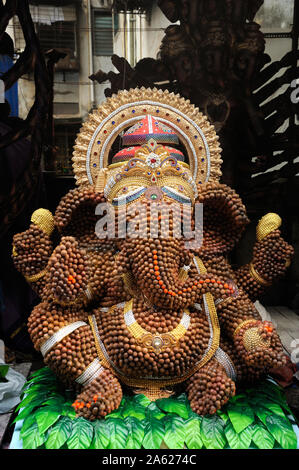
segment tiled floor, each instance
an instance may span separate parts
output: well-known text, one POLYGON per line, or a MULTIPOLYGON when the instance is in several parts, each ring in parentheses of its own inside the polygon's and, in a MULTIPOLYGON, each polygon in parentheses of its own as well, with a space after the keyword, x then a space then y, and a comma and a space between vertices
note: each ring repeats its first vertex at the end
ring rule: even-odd
POLYGON ((287 307, 279 306, 277 307, 268 307, 267 310, 270 315, 272 320, 276 327, 282 342, 285 349, 291 357, 298 358, 292 362, 299 362, 299 316, 287 307))

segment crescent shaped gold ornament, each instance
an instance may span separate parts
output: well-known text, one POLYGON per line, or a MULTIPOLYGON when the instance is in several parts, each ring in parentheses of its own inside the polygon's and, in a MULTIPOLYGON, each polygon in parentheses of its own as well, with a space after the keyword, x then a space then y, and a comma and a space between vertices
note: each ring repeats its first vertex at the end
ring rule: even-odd
POLYGON ((152 89, 144 87, 121 91, 109 98, 88 116, 76 138, 73 154, 73 168, 77 185, 84 187, 91 187, 99 192, 104 186, 105 174, 104 170, 110 165, 109 157, 112 145, 118 136, 129 127, 149 115, 173 129, 180 141, 185 147, 191 173, 195 183, 203 183, 209 181, 218 181, 221 175, 221 150, 214 127, 208 120, 190 101, 183 98, 178 94, 171 93, 167 90, 152 89))
POLYGON ((261 241, 268 235, 272 232, 280 227, 282 223, 282 219, 281 218, 278 214, 274 213, 268 213, 259 220, 256 231, 257 239, 259 242, 261 241))

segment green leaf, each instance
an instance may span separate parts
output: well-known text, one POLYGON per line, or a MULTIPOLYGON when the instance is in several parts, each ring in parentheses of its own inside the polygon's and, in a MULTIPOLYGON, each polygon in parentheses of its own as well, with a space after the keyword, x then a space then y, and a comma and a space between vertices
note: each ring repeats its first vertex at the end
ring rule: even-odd
POLYGON ((37 400, 35 401, 33 401, 23 409, 18 414, 14 420, 13 423, 17 423, 16 422, 24 419, 31 414, 34 409, 35 408, 40 405, 39 401, 37 400))
POLYGON ((183 449, 184 447, 185 435, 185 431, 184 427, 186 422, 180 417, 175 415, 168 415, 163 419, 163 423, 165 427, 165 433, 163 439, 164 443, 166 444, 169 449, 183 449))
POLYGON ((125 424, 123 419, 113 418, 115 419, 110 419, 106 420, 106 423, 107 427, 110 437, 110 441, 108 447, 110 449, 123 449, 125 446, 128 434, 128 431, 125 424))
POLYGON ((271 416, 267 416, 266 421, 266 426, 269 431, 280 445, 284 449, 297 449, 297 437, 291 425, 287 420, 280 417, 281 416, 273 415, 271 416))
POLYGON ((151 404, 151 400, 149 398, 142 394, 136 394, 133 399, 133 401, 145 407, 147 407, 151 404))
POLYGON ((62 406, 65 402, 65 398, 59 395, 55 395, 53 396, 49 396, 47 400, 43 402, 43 405, 48 405, 54 407, 62 407, 62 406))
POLYGON ((36 423, 35 414, 33 413, 29 415, 24 419, 24 421, 22 427, 20 431, 20 435, 22 436, 28 433, 29 432, 31 432, 31 426, 33 426, 33 424, 38 424, 36 423))
POLYGON ((258 388, 258 390, 268 391, 270 393, 276 393, 280 395, 281 396, 283 396, 283 387, 281 386, 277 383, 267 379, 267 380, 264 381, 259 383, 258 388))
POLYGON ((70 418, 66 417, 61 417, 53 426, 49 431, 47 441, 46 439, 45 446, 48 449, 58 449, 62 447, 71 435, 72 430, 73 422, 70 418))
POLYGON ((286 419, 285 413, 283 411, 280 405, 276 403, 268 401, 264 401, 263 404, 264 407, 270 410, 273 414, 281 417, 285 419, 286 419))
POLYGON ((23 437, 22 435, 23 444, 23 448, 26 449, 35 449, 42 446, 46 440, 48 435, 44 434, 40 434, 37 423, 35 422, 30 428, 30 432, 26 432, 23 437))
POLYGON ((271 401, 268 397, 262 396, 255 396, 251 401, 253 409, 253 411, 256 405, 259 409, 261 408, 265 408, 271 411, 273 415, 274 414, 283 417, 281 418, 286 418, 285 414, 282 409, 280 404, 274 401, 271 401))
POLYGON ((169 413, 174 413, 185 419, 187 419, 189 416, 190 411, 190 407, 189 403, 185 394, 183 394, 178 397, 174 398, 171 397, 169 398, 158 399, 156 402, 157 406, 163 410, 169 413))
POLYGON ((130 399, 130 397, 128 397, 124 396, 122 399, 120 404, 119 407, 112 412, 110 414, 106 415, 104 419, 113 418, 117 418, 121 419, 123 417, 122 413, 125 407, 126 407, 127 401, 131 400, 130 399))
POLYGON ((38 399, 42 404, 46 399, 62 397, 59 395, 55 392, 55 389, 46 387, 31 387, 22 394, 22 398, 21 402, 24 406, 32 400, 38 399))
POLYGON ((147 418, 149 416, 155 418, 159 420, 165 417, 167 415, 161 411, 158 407, 155 402, 151 402, 149 406, 146 409, 146 414, 147 418))
POLYGON ((49 382, 55 382, 58 380, 57 379, 53 372, 48 368, 44 368, 30 374, 29 378, 26 383, 25 385, 28 384, 36 382, 40 382, 46 380, 49 382))
POLYGON ((202 439, 201 436, 201 422, 202 418, 200 416, 196 415, 192 415, 185 423, 185 442, 188 449, 201 449, 203 445, 202 439))
POLYGON ((122 419, 123 417, 121 410, 117 409, 119 410, 116 410, 107 415, 106 415, 104 419, 107 420, 111 418, 112 419, 122 419))
POLYGON ((242 431, 248 426, 254 422, 254 414, 249 404, 238 403, 228 405, 227 409, 228 415, 235 430, 238 434, 242 431))
POLYGON ((76 417, 76 413, 75 410, 70 403, 64 403, 62 406, 62 410, 61 414, 65 416, 67 416, 72 419, 74 419, 76 417))
POLYGON ((272 416, 272 413, 267 409, 262 406, 257 406, 256 404, 253 409, 255 414, 265 426, 266 424, 266 420, 268 416, 272 416))
POLYGON ((45 406, 47 407, 41 407, 35 414, 36 419, 38 426, 40 434, 42 434, 47 431, 49 427, 50 427, 58 420, 61 415, 61 408, 53 408, 49 406, 45 406))
POLYGON ((281 402, 280 406, 284 409, 287 414, 293 416, 293 413, 291 409, 290 408, 287 403, 283 404, 281 402))
POLYGON ((148 415, 145 425, 144 433, 144 437, 142 445, 145 449, 159 449, 161 445, 164 435, 165 429, 164 431, 164 426, 163 421, 148 415))
POLYGON ((208 449, 223 449, 226 443, 226 440, 224 432, 224 421, 216 415, 212 416, 205 416, 202 418, 200 432, 201 430, 201 436, 204 446, 208 449))
POLYGON ((50 368, 46 367, 44 367, 35 371, 30 374, 30 377, 45 377, 43 376, 55 377, 54 373, 52 372, 50 368))
POLYGON ((144 436, 144 422, 141 421, 134 417, 129 416, 124 419, 128 431, 128 435, 125 447, 127 449, 140 449, 141 447, 144 436))
POLYGON ((118 408, 112 412, 110 414, 106 415, 104 419, 113 418, 117 418, 122 419, 123 416, 122 413, 126 405, 128 398, 124 396, 122 399, 120 404, 118 408))
POLYGON ((242 431, 238 433, 235 430, 231 422, 228 422, 226 425, 224 430, 226 438, 231 449, 248 449, 250 445, 252 437, 252 432, 253 432, 250 426, 246 428, 242 431))
POLYGON ((228 415, 222 410, 217 410, 217 412, 216 412, 219 417, 226 423, 229 419, 228 415))
POLYGON ((142 421, 145 417, 145 407, 137 403, 132 400, 127 400, 122 411, 122 415, 123 417, 127 417, 129 416, 134 417, 142 421))
POLYGON ((4 379, 5 378, 7 373, 9 369, 9 365, 4 364, 0 364, 0 379, 4 379))
POLYGON ((37 382, 29 386, 27 390, 26 389, 26 394, 32 394, 49 391, 54 391, 54 389, 57 393, 57 383, 55 382, 48 383, 44 383, 40 381, 37 381, 37 382))
POLYGON ((73 420, 73 425, 71 434, 67 441, 67 445, 69 449, 88 449, 92 441, 93 437, 93 425, 87 420, 81 417, 73 420))
POLYGON ((231 397, 229 401, 231 403, 235 403, 239 401, 247 398, 247 395, 244 393, 239 393, 236 395, 231 397))
POLYGON ((57 394, 54 392, 56 391, 56 387, 52 385, 44 385, 36 384, 34 385, 29 387, 22 395, 22 402, 24 398, 28 398, 28 400, 43 397, 43 399, 47 399, 46 398, 57 394))
POLYGON ((131 399, 131 397, 123 396, 120 404, 118 408, 118 410, 124 407, 128 399, 129 400, 131 399))
POLYGON ((253 432, 252 433, 252 440, 256 446, 260 449, 272 449, 274 445, 275 440, 274 438, 265 427, 261 424, 253 424, 252 427, 253 432))
POLYGON ((36 384, 45 385, 49 385, 57 383, 57 378, 56 380, 55 376, 50 377, 46 376, 42 376, 40 377, 34 377, 29 380, 27 380, 23 387, 24 388, 29 388, 34 385, 36 384))
POLYGON ((40 406, 43 404, 46 397, 46 396, 41 394, 40 396, 38 395, 35 396, 35 398, 33 398, 30 396, 26 396, 18 405, 16 409, 16 411, 18 411, 22 408, 24 408, 28 406, 40 406))
POLYGON ((91 446, 92 449, 107 449, 109 445, 110 439, 109 431, 108 426, 106 421, 97 420, 94 425, 94 437, 91 446))
POLYGON ((262 401, 264 396, 266 396, 271 399, 269 400, 272 401, 277 402, 280 406, 284 407, 287 406, 286 398, 285 397, 282 390, 279 386, 268 381, 264 381, 266 382, 259 383, 256 387, 253 396, 260 398, 262 401))

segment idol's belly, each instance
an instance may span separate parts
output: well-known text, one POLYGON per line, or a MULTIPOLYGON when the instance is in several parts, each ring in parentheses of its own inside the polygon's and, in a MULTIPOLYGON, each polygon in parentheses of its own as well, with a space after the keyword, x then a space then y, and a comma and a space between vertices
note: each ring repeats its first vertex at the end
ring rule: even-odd
POLYGON ((94 316, 97 326, 101 351, 109 365, 120 379, 135 378, 180 378, 190 373, 209 354, 213 341, 213 330, 206 314, 195 310, 188 315, 182 316, 182 322, 166 331, 159 327, 154 329, 143 324, 143 328, 140 328, 138 322, 127 322, 122 308, 107 312, 96 312, 94 316))

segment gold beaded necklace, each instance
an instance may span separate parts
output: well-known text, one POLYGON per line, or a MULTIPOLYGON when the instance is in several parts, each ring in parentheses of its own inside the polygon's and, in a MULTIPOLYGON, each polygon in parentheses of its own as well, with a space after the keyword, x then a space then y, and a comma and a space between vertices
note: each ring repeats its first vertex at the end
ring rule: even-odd
POLYGON ((186 309, 184 312, 180 322, 172 331, 163 334, 156 333, 152 334, 139 325, 134 316, 132 308, 133 306, 133 299, 132 299, 126 303, 124 309, 124 320, 128 329, 137 342, 139 344, 158 354, 168 348, 173 348, 185 334, 190 324, 190 312, 186 309))

